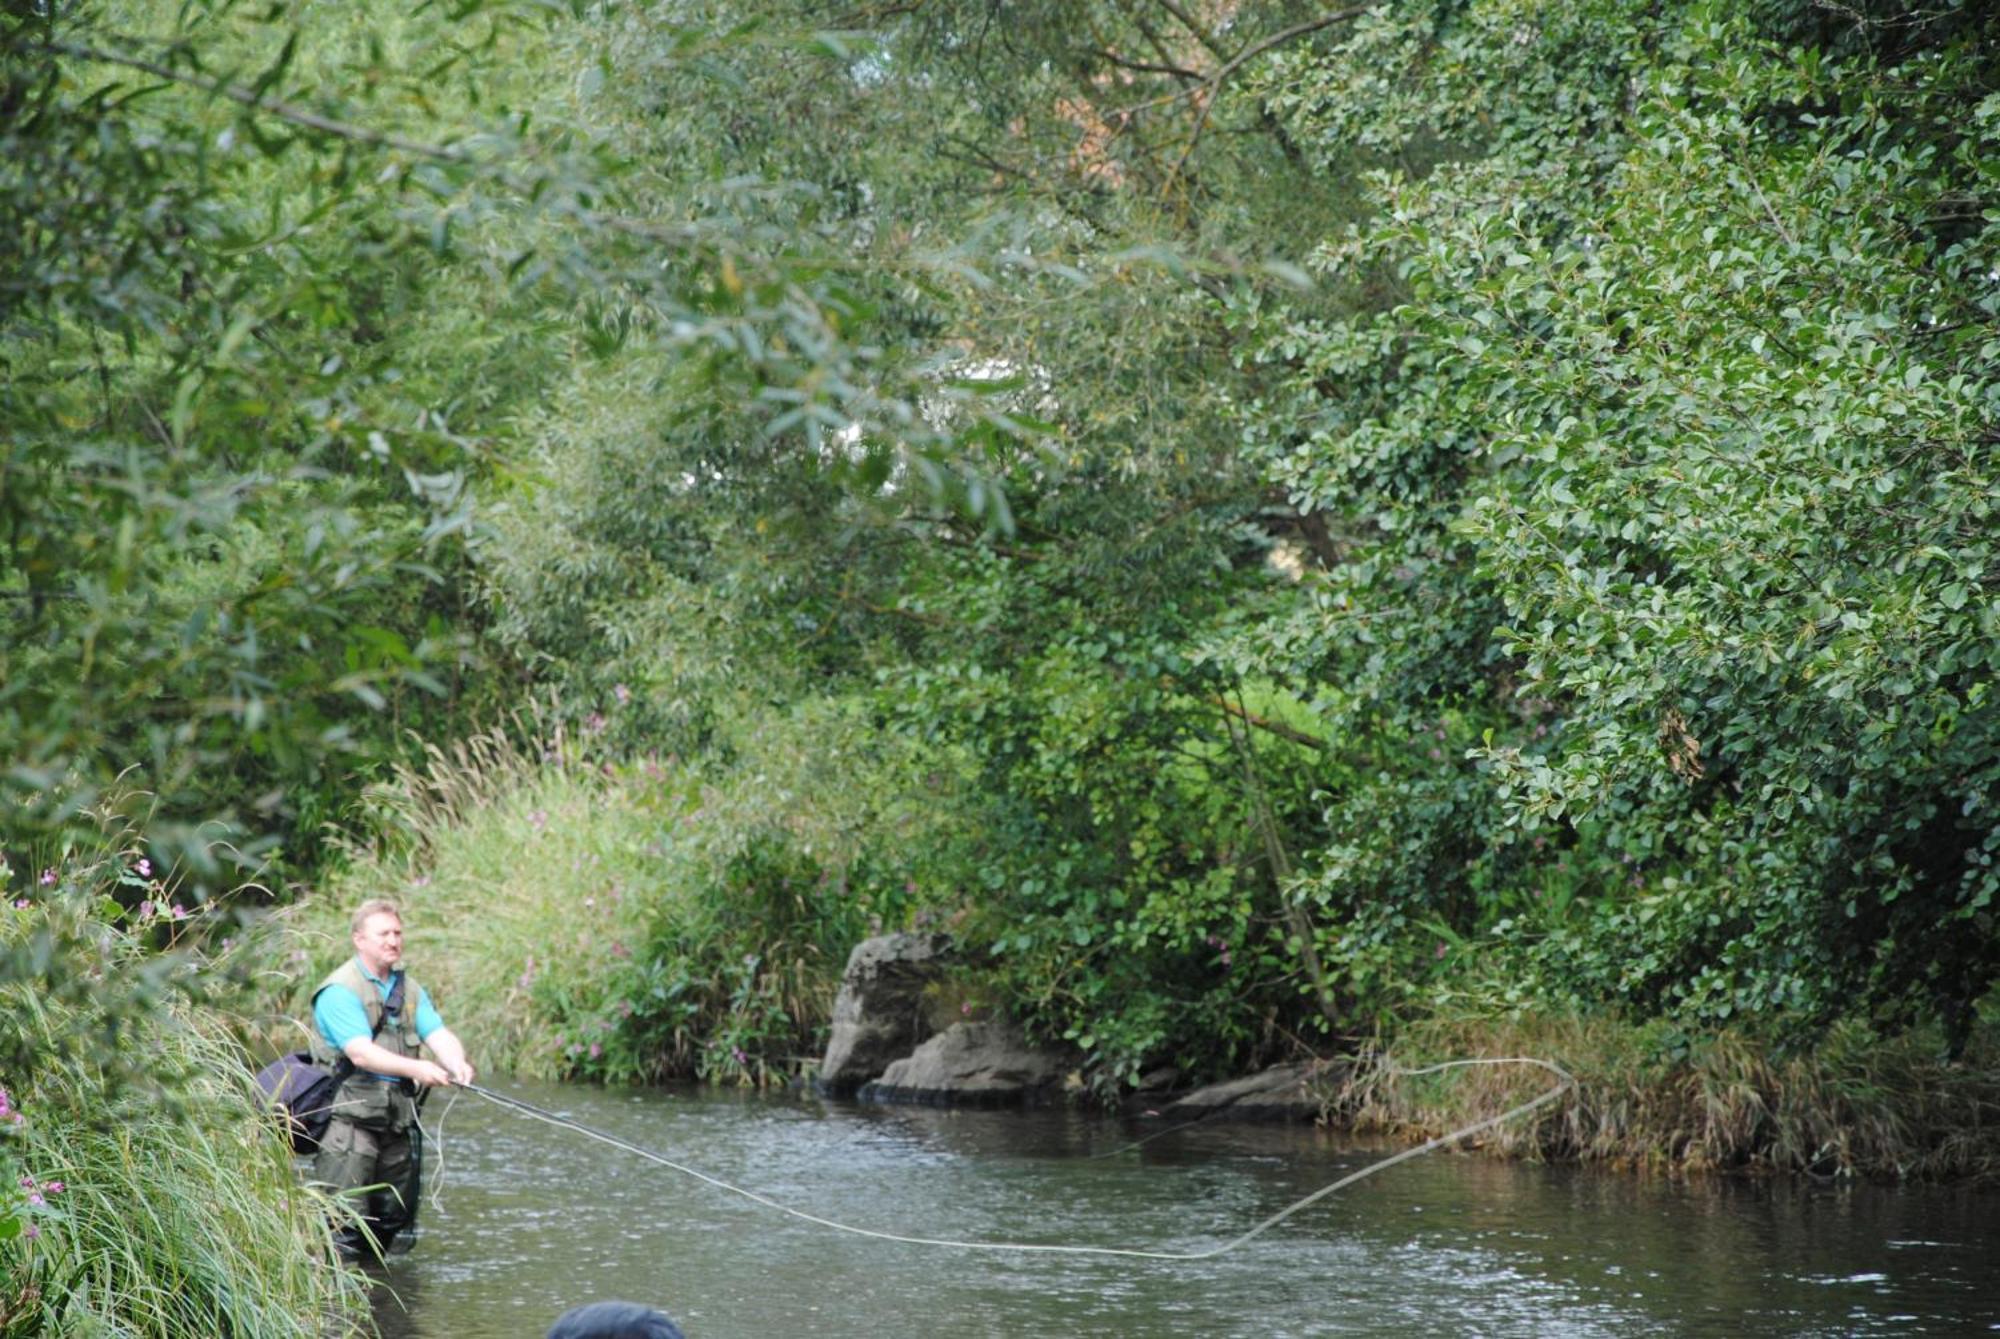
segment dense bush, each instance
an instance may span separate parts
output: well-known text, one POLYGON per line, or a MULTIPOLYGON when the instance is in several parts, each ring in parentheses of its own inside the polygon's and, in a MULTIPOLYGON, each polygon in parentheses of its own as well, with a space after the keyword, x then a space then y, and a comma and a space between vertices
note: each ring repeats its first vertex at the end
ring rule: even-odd
MULTIPOLYGON (((1708 1021, 1758 1013, 1791 1027, 1863 1007, 1893 1021, 1940 1015, 1959 1038, 1996 971, 1993 665, 1993 425, 2000 398, 1993 211, 1999 106, 1990 87, 1991 27, 1970 9, 1838 26, 1604 2, 1374 15, 1328 56, 1283 58, 1266 87, 1303 143, 1332 163, 1378 162, 1379 217, 1322 248, 1317 266, 1334 284, 1393 274, 1394 306, 1312 328, 1267 312, 1246 318, 1258 360, 1291 369, 1291 394, 1254 420, 1295 496, 1360 536, 1325 579, 1340 595, 1322 633, 1328 676, 1347 689, 1363 643, 1400 670, 1455 625, 1470 633, 1441 658, 1459 681, 1421 670, 1362 700, 1358 714, 1415 733, 1442 704, 1479 702, 1480 739, 1450 738, 1451 767, 1469 744, 1499 802, 1474 831, 1474 850, 1534 837, 1592 876, 1558 922, 1516 910, 1542 876, 1529 868, 1513 893, 1465 900, 1453 923, 1524 943, 1546 990, 1708 1021), (1425 625, 1348 634, 1345 620, 1414 605, 1425 625), (1393 158, 1423 144, 1457 146, 1426 165, 1393 158), (1396 70, 1387 100, 1363 69, 1396 70)), ((1321 898, 1374 920, 1337 851, 1317 880, 1321 898)), ((1372 805, 1344 792, 1337 821, 1367 823, 1372 805)))

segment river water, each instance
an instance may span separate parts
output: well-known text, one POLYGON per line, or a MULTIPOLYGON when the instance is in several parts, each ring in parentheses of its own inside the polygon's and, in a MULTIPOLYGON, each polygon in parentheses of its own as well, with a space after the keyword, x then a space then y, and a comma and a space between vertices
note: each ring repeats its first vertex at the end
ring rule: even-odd
MULTIPOLYGON (((1195 1263, 1044 1254, 968 1252, 863 1239, 801 1221, 604 1144, 461 1094, 441 1094, 426 1114, 434 1136, 422 1226, 414 1250, 376 1273, 376 1315, 385 1339, 539 1339, 557 1313, 582 1301, 621 1297, 661 1306, 695 1339, 806 1335, 933 1339, 949 1336, 1302 1336, 1963 1335, 2000 1331, 2000 1194, 1959 1189, 1681 1181, 1434 1153, 1394 1167, 1321 1201, 1226 1256, 1195 1263)), ((509 1082, 499 1089, 809 1214, 901 1235, 1194 1251, 1220 1245, 1296 1199, 1392 1151, 1305 1129, 1201 1124, 1129 1147, 1153 1127, 1068 1113, 951 1112, 684 1091, 629 1091, 509 1082)))

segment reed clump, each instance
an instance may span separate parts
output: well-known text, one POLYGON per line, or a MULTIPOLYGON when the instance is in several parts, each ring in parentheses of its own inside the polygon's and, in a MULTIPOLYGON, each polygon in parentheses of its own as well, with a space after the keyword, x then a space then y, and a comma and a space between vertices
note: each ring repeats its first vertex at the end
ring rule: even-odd
POLYGON ((13 1109, 0 1155, 13 1197, 0 1217, 0 1335, 101 1334, 150 1339, 213 1339, 217 1334, 306 1339, 361 1332, 366 1302, 352 1276, 329 1265, 326 1200, 296 1177, 285 1138, 258 1103, 242 1051, 178 979, 200 972, 199 958, 157 954, 102 917, 103 898, 64 898, 11 909, 3 931, 9 969, 0 980, 0 1028, 11 1063, 7 1099, 13 1109), (88 991, 65 990, 62 981, 87 983, 88 991))
POLYGON ((1404 1028, 1386 1054, 1355 1066, 1326 1097, 1329 1118, 1360 1131, 1426 1139, 1506 1110, 1548 1089, 1548 1072, 1531 1066, 1482 1066, 1411 1078, 1397 1071, 1462 1057, 1530 1056, 1551 1061, 1573 1076, 1576 1086, 1562 1100, 1468 1142, 1504 1156, 1581 1161, 1674 1172, 1779 1172, 1831 1177, 2000 1181, 2000 1039, 1985 1025, 1957 1060, 1942 1059, 1940 1037, 1920 1030, 1885 1036, 1857 1022, 1838 1023, 1812 1048, 1785 1049, 1740 1029, 1691 1038, 1654 1026, 1560 1013, 1530 1019, 1430 1018, 1404 1028))

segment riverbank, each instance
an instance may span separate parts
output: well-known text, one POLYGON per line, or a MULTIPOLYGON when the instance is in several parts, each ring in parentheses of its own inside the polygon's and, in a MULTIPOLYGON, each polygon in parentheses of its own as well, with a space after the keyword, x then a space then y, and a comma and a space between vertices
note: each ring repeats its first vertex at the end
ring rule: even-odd
POLYGON ((1669 1173, 1793 1174, 1816 1178, 2000 1182, 2000 1044, 1990 1023, 1979 1027, 1957 1060, 1942 1059, 1940 1037, 1924 1029, 1886 1037, 1858 1022, 1836 1023, 1815 1046, 1784 1051, 1736 1029, 1687 1038, 1666 1029, 1570 1015, 1533 1020, 1431 1019, 1408 1024, 1389 1049, 1393 1062, 1353 1067, 1323 1092, 1327 1120, 1355 1131, 1414 1140, 1432 1138, 1497 1115, 1547 1089, 1549 1074, 1530 1066, 1484 1066, 1406 1078, 1393 1072, 1468 1057, 1528 1056, 1556 1063, 1575 1079, 1575 1088, 1558 1102, 1468 1139, 1467 1145, 1498 1156, 1589 1163, 1669 1173))
MULTIPOLYGON (((487 1072, 631 1085, 692 1078, 742 1087, 792 1083, 823 1055, 841 967, 876 915, 900 906, 869 876, 864 838, 886 822, 864 789, 838 785, 829 749, 806 750, 769 735, 736 768, 713 774, 676 766, 605 770, 581 767, 559 739, 535 755, 492 733, 431 754, 430 766, 374 791, 374 844, 357 849, 287 916, 281 955, 262 976, 267 1027, 301 1015, 304 993, 344 952, 347 910, 365 897, 388 895, 405 904, 411 963, 487 1072)), ((1574 1093, 1474 1141, 1492 1154, 1689 1173, 1710 1171, 1991 1182, 2000 1175, 2000 1041, 1990 1015, 1952 1063, 1934 1025, 1891 1036, 1858 1021, 1833 1024, 1814 1044, 1789 1048, 1745 1025, 1707 1030, 1579 1012, 1420 1014, 1414 1005, 1376 1041, 1405 1068, 1469 1057, 1527 1056, 1548 1060, 1576 1078, 1574 1093)), ((1488 1066, 1413 1080, 1362 1065, 1318 1094, 1327 1119, 1360 1132, 1426 1139, 1496 1115, 1545 1089, 1543 1070, 1488 1066)), ((931 1001, 946 1015, 1033 1017, 1033 1001, 1005 993, 1009 977, 981 970, 976 951, 931 1001)), ((1174 1055, 1184 1076, 1217 1077, 1288 1057, 1283 1050, 1205 1034, 1174 1055)), ((981 926, 951 912, 955 896, 896 884, 894 894, 977 950, 981 926)), ((1096 1075, 1074 1049, 1062 1059, 1078 1101, 1109 1105, 1132 1088, 1096 1075)))

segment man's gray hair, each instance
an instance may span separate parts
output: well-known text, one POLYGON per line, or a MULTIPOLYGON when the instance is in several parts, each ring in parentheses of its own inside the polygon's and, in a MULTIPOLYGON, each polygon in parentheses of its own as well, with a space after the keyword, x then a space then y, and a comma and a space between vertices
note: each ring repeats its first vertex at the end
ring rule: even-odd
POLYGON ((351 917, 351 933, 358 935, 362 930, 367 920, 372 916, 385 913, 394 917, 400 922, 402 918, 398 907, 394 902, 380 898, 366 901, 356 908, 351 917))

